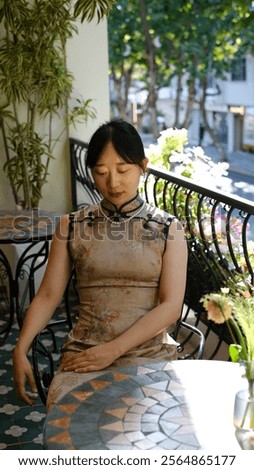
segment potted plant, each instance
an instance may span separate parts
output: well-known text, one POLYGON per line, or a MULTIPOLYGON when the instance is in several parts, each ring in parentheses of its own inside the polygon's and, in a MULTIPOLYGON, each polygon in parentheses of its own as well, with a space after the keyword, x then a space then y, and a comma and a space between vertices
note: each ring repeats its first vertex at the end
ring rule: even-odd
POLYGON ((109 11, 115 0, 11 0, 1 0, 0 5, 0 129, 2 135, 5 158, 4 169, 9 180, 16 207, 24 209, 37 208, 42 195, 42 189, 47 180, 51 160, 54 156, 54 149, 67 125, 81 119, 85 121, 89 118, 94 118, 96 113, 89 99, 78 98, 71 109, 66 108, 73 89, 73 76, 66 66, 65 53, 66 42, 76 33, 76 19, 91 21, 96 15, 99 22, 109 11), (59 120, 58 126, 55 120, 59 120))
POLYGON ((229 346, 229 356, 233 362, 239 362, 244 368, 244 375, 247 379, 248 387, 244 390, 238 391, 235 398, 234 417, 234 422, 235 426, 238 431, 239 442, 249 449, 249 445, 253 445, 254 433, 254 287, 248 283, 248 280, 240 279, 238 282, 223 288, 218 292, 214 292, 205 295, 200 299, 206 311, 207 311, 208 319, 218 324, 226 323, 230 333, 233 342, 229 346))

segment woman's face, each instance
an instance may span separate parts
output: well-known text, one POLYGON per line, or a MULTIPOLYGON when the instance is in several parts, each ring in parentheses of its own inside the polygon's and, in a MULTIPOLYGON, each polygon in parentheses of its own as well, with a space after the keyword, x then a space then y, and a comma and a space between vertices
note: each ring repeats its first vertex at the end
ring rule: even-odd
POLYGON ((126 162, 118 155, 113 146, 112 143, 108 143, 101 155, 97 163, 92 169, 92 174, 97 188, 104 198, 105 198, 117 206, 120 206, 132 198, 135 197, 139 183, 140 177, 147 165, 147 158, 144 159, 144 170, 136 164, 131 164, 126 162))

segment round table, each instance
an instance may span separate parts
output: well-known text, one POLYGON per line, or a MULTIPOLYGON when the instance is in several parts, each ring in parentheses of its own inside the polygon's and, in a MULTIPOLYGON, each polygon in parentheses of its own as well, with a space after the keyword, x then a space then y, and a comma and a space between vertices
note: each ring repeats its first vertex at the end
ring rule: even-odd
POLYGON ((113 450, 180 449, 191 450, 204 449, 218 451, 232 450, 236 451, 240 449, 233 424, 233 410, 235 393, 242 388, 246 388, 247 384, 242 377, 241 366, 229 362, 208 360, 179 360, 170 362, 153 362, 140 366, 133 366, 114 371, 109 371, 70 390, 48 413, 44 428, 44 449, 108 449, 113 450))

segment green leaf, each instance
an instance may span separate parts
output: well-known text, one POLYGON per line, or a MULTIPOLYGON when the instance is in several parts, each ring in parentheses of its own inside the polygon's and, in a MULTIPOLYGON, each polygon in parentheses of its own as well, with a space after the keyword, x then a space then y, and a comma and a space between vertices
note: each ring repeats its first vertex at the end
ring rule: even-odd
POLYGON ((229 347, 229 355, 232 361, 235 362, 239 362, 240 358, 240 354, 242 350, 242 347, 240 345, 236 344, 230 344, 229 347))
POLYGON ((81 23, 86 19, 90 23, 96 15, 99 23, 104 17, 104 16, 108 16, 109 12, 112 7, 116 2, 116 0, 78 0, 75 5, 74 10, 74 16, 77 17, 81 15, 81 23))

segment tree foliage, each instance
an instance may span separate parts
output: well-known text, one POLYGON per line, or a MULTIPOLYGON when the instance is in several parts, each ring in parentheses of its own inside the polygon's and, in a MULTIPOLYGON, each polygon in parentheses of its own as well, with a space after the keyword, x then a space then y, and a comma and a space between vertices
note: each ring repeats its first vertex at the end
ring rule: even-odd
POLYGON ((132 61, 132 76, 146 82, 150 94, 152 82, 155 96, 158 88, 162 86, 169 86, 173 79, 177 82, 177 95, 175 103, 175 120, 174 125, 178 127, 188 127, 190 123, 191 110, 195 101, 199 100, 200 94, 203 99, 200 103, 204 120, 208 130, 212 132, 207 121, 205 111, 206 93, 212 80, 218 78, 225 79, 238 59, 245 56, 247 52, 253 52, 254 38, 254 19, 253 2, 249 0, 180 0, 176 2, 172 0, 145 0, 132 1, 118 0, 115 8, 110 12, 108 21, 109 27, 110 70, 114 69, 120 81, 127 61, 132 61), (155 69, 151 75, 150 58, 145 43, 144 22, 140 10, 140 3, 145 4, 146 12, 145 20, 150 40, 151 48, 150 54, 154 54, 155 69), (189 94, 184 121, 180 121, 180 96, 184 83, 187 83, 189 94), (128 57, 122 55, 122 61, 113 53, 121 42, 129 52, 128 57), (120 11, 125 11, 125 15, 116 15, 120 11))

